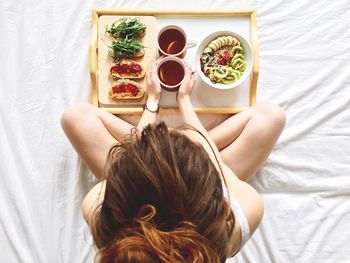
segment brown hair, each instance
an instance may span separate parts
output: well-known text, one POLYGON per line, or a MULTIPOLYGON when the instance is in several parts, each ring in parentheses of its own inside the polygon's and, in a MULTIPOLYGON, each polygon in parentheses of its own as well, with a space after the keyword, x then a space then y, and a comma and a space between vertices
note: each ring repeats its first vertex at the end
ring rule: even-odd
POLYGON ((110 150, 107 160, 104 177, 107 180, 103 204, 96 211, 93 217, 91 225, 92 233, 95 244, 100 250, 98 254, 101 263, 118 262, 215 262, 224 261, 229 253, 228 248, 234 225, 234 216, 223 195, 222 183, 220 175, 204 148, 176 130, 169 131, 165 124, 161 122, 144 128, 140 135, 136 130, 132 131, 127 142, 114 145, 110 150))

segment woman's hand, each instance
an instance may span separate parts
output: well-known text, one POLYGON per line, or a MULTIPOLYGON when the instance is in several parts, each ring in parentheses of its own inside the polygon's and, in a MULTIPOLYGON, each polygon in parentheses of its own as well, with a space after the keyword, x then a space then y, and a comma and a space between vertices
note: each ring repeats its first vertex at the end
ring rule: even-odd
MULTIPOLYGON (((159 62, 162 57, 159 57, 161 58, 157 59, 153 66, 147 71, 147 77, 146 75, 148 87, 148 96, 147 101, 155 101, 158 105, 160 99, 161 89, 160 82, 158 77, 157 68, 159 62)), ((151 112, 148 110, 144 110, 144 111, 137 126, 137 129, 141 131, 146 125, 153 123, 155 123, 157 119, 157 112, 151 112)))
POLYGON ((158 103, 160 99, 161 89, 160 82, 158 76, 157 70, 157 66, 159 62, 162 57, 159 57, 150 69, 148 70, 146 75, 148 87, 148 100, 156 101, 158 103))
POLYGON ((177 101, 187 97, 190 97, 194 85, 196 80, 194 72, 189 64, 185 62, 185 74, 184 79, 177 93, 177 101))

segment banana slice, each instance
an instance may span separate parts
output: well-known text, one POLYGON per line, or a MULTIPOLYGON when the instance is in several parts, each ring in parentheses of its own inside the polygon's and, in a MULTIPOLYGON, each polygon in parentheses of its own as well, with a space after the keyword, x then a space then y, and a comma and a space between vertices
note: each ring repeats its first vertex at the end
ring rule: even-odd
POLYGON ((216 39, 213 43, 215 47, 215 50, 213 51, 217 51, 220 47, 221 45, 220 40, 216 39))
POLYGON ((223 45, 221 46, 226 46, 227 40, 226 41, 226 36, 225 36, 223 37, 222 38, 222 43, 223 45))
POLYGON ((224 46, 225 42, 224 37, 219 37, 220 41, 220 45, 222 45, 220 47, 224 46))
POLYGON ((234 46, 237 45, 238 41, 237 38, 231 36, 232 42, 230 45, 230 46, 234 46))
POLYGON ((225 42, 223 37, 219 37, 218 39, 220 43, 220 49, 223 45, 224 47, 225 42))
POLYGON ((228 42, 227 45, 230 46, 233 44, 233 37, 232 36, 228 36, 227 39, 228 42))
POLYGON ((225 36, 224 39, 224 45, 227 46, 229 42, 229 40, 228 36, 225 36))
POLYGON ((240 45, 240 43, 235 37, 229 36, 221 36, 223 37, 219 37, 209 43, 209 44, 205 49, 203 53, 208 53, 215 52, 219 49, 224 46, 231 46, 240 45))
POLYGON ((212 52, 212 48, 208 47, 205 48, 203 53, 211 53, 212 52))
POLYGON ((209 48, 214 52, 216 51, 216 44, 215 46, 213 42, 211 42, 208 47, 209 48))

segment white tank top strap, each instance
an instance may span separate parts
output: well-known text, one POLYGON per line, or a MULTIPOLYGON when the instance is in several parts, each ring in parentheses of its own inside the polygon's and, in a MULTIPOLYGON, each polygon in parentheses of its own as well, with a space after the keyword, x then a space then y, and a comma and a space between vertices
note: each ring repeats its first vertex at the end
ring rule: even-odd
POLYGON ((241 242, 240 249, 243 247, 250 238, 250 229, 248 221, 246 216, 244 212, 236 198, 231 194, 229 192, 227 188, 223 187, 224 196, 229 203, 236 219, 239 222, 241 230, 241 242))

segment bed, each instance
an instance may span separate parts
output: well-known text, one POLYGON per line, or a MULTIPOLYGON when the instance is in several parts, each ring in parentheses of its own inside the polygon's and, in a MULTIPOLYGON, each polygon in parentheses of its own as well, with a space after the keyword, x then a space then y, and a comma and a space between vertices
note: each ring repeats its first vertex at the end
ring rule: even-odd
MULTIPOLYGON (((253 1, 204 0, 200 6, 203 10, 214 9, 255 7, 257 11, 258 35, 260 46, 260 70, 257 101, 270 101, 284 108, 288 119, 286 127, 274 150, 260 171, 250 182, 262 195, 265 205, 265 214, 261 225, 250 241, 236 257, 227 261, 231 263, 308 262, 350 262, 350 234, 348 228, 350 221, 350 70, 350 10, 348 1, 253 1)), ((91 12, 93 8, 106 9, 195 9, 196 0, 166 1, 81 1, 19 1, 3 0, 0 5, 0 157, 0 240, 1 262, 43 263, 48 262, 91 262, 95 253, 89 231, 83 220, 80 207, 83 197, 96 182, 92 175, 79 159, 60 128, 59 119, 64 108, 76 101, 90 101, 90 84, 88 54, 91 31, 91 12)), ((226 116, 202 116, 205 126, 212 125, 226 116)), ((162 116, 164 120, 170 123, 174 120, 174 116, 162 116)), ((129 117, 132 122, 138 117, 129 117)))

